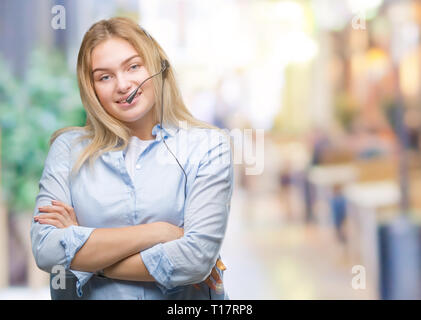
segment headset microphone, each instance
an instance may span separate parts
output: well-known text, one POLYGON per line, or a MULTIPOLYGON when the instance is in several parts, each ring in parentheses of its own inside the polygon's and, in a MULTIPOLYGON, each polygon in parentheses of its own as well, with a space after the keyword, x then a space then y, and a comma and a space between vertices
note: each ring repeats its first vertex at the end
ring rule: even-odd
MULTIPOLYGON (((138 91, 145 82, 150 79, 162 73, 163 79, 164 80, 165 79, 165 72, 169 67, 169 62, 166 60, 161 60, 161 70, 157 73, 149 77, 143 81, 141 83, 131 94, 127 97, 126 102, 130 104, 132 102, 138 91)), ((186 192, 187 176, 185 171, 181 164, 179 162, 177 158, 169 148, 166 143, 164 138, 163 142, 167 148, 170 153, 172 154, 180 168, 181 168, 185 177, 184 194, 186 198, 186 192)), ((163 80, 162 82, 161 95, 161 114, 160 125, 162 129, 163 127, 162 123, 163 119, 163 98, 164 82, 163 80)), ((161 132, 161 137, 162 135, 162 130, 161 132)))
MULTIPOLYGON (((175 159, 177 163, 183 172, 185 177, 184 192, 184 196, 186 200, 187 192, 186 188, 187 186, 187 175, 183 167, 180 163, 177 158, 167 145, 164 138, 162 137, 163 121, 163 112, 164 96, 163 91, 164 93, 164 84, 165 72, 169 66, 169 62, 166 60, 161 60, 161 70, 157 73, 151 76, 145 80, 138 86, 136 90, 132 92, 126 100, 126 102, 131 103, 140 87, 148 80, 153 77, 157 75, 162 73, 163 79, 162 78, 161 97, 161 110, 160 125, 161 129, 160 134, 161 132, 161 138, 165 146, 175 159)), ((153 41, 152 37, 150 35, 143 27, 139 26, 141 29, 150 40, 153 41)), ((211 290, 209 286, 209 299, 212 300, 211 290)), ((216 287, 219 289, 221 288, 216 287)))
MULTIPOLYGON (((166 71, 169 67, 169 62, 165 59, 161 59, 161 70, 157 73, 144 80, 137 88, 137 89, 130 94, 126 100, 126 102, 131 103, 140 87, 148 80, 153 77, 162 73, 161 101, 161 111, 160 124, 160 128, 163 129, 163 125, 164 91, 164 82, 166 71)), ((168 150, 174 158, 181 169, 185 177, 184 192, 185 200, 187 195, 187 175, 183 167, 177 158, 167 145, 165 140, 162 136, 162 129, 161 132, 161 138, 164 144, 168 150)), ((143 27, 139 26, 146 36, 153 42, 154 41, 151 36, 143 27)), ((157 51, 157 56, 159 56, 159 52, 157 51)))
POLYGON ((131 94, 127 97, 126 102, 130 104, 132 102, 138 91, 145 82, 150 79, 162 73, 164 74, 164 73, 169 66, 169 64, 167 60, 161 60, 161 70, 157 73, 149 77, 143 81, 142 82, 131 94))

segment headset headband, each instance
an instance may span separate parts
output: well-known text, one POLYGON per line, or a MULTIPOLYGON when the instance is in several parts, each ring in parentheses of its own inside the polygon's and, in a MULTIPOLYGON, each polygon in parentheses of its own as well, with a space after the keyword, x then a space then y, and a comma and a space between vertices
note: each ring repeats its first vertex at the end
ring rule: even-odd
POLYGON ((140 29, 144 32, 147 37, 152 40, 152 38, 150 34, 141 26, 139 24, 140 29))

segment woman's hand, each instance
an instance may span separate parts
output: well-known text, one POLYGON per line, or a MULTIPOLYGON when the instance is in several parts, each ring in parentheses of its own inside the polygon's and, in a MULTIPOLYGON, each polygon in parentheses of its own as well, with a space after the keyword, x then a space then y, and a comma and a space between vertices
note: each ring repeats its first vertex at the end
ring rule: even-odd
MULTIPOLYGON (((218 259, 215 265, 212 269, 210 276, 204 281, 211 289, 216 290, 217 290, 216 286, 211 279, 211 277, 214 279, 217 285, 222 285, 222 281, 217 270, 215 269, 217 268, 222 271, 226 270, 226 268, 222 261, 223 260, 218 259)), ((199 289, 200 288, 198 284, 194 284, 193 286, 197 289, 199 289)))
POLYGON ((58 228, 65 228, 69 227, 73 225, 78 226, 78 222, 73 207, 70 206, 62 202, 53 200, 51 206, 38 207, 39 212, 47 212, 34 217, 34 221, 38 222, 41 224, 47 224, 52 225, 58 228))

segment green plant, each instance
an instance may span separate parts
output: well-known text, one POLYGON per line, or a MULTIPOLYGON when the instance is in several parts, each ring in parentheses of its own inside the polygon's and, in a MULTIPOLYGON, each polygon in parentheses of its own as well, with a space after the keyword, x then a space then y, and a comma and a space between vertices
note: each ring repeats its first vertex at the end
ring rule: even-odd
POLYGON ((31 54, 24 80, 16 79, 7 68, 4 60, 0 60, 0 67, 2 71, 0 75, 0 118, 1 140, 1 187, 5 203, 12 212, 18 212, 32 210, 35 205, 35 198, 39 190, 38 184, 42 173, 45 159, 49 149, 49 140, 53 132, 60 128, 71 125, 79 126, 85 124, 85 112, 81 103, 75 75, 68 70, 64 56, 60 52, 38 49, 31 54))

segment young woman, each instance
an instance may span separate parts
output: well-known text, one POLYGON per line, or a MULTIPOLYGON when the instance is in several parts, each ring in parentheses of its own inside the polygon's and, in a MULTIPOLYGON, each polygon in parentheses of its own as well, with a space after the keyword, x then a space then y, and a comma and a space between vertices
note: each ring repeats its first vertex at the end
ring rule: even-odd
POLYGON ((233 169, 229 136, 216 128, 194 119, 185 106, 175 80, 173 69, 160 45, 143 29, 129 19, 113 18, 95 23, 84 36, 77 60, 77 75, 81 98, 87 114, 86 126, 61 129, 54 134, 41 179, 31 231, 32 249, 38 267, 51 274, 51 294, 53 299, 228 299, 227 293, 221 287, 224 267, 218 256, 226 230, 233 184, 233 169), (65 281, 60 278, 60 270, 65 270, 65 281))

